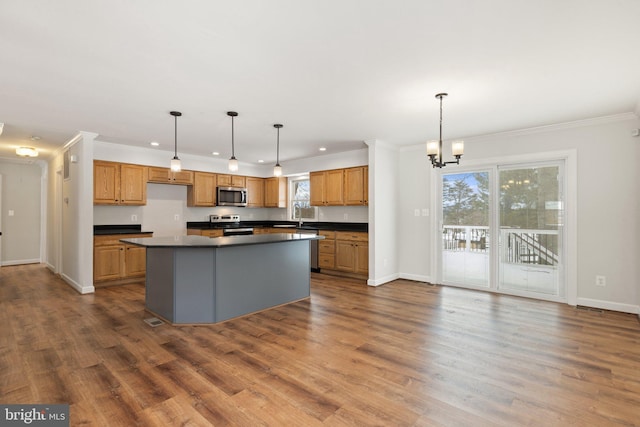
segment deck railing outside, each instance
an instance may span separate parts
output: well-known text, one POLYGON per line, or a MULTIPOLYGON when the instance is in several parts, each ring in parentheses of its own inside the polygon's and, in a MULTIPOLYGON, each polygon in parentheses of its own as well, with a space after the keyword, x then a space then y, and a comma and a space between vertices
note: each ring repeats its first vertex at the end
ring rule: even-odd
MULTIPOLYGON (((500 253, 502 262, 517 264, 532 264, 554 266, 558 264, 558 230, 544 230, 501 228, 500 234, 501 249, 500 253)), ((489 228, 488 226, 444 225, 443 230, 443 250, 448 251, 482 253, 488 253, 490 245, 489 228)))

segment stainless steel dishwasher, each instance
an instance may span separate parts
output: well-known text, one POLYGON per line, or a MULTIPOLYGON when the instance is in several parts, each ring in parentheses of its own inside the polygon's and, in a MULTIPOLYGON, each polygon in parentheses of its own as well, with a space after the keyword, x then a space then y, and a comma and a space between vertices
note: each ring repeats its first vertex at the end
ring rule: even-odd
MULTIPOLYGON (((318 239, 310 241, 311 248, 310 252, 311 262, 311 271, 315 271, 315 272, 319 271, 318 264, 318 239)), ((296 228, 296 232, 300 234, 309 234, 318 235, 318 229, 304 228, 296 228)))

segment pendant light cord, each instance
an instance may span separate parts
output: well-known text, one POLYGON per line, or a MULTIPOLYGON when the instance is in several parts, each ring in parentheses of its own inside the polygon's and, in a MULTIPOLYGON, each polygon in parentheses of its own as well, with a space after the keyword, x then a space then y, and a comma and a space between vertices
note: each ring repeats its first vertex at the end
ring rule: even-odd
POLYGON ((232 122, 232 158, 235 158, 234 151, 234 116, 231 116, 232 122))
POLYGON ((177 158, 177 115, 174 115, 174 158, 177 158))
POLYGON ((279 129, 281 128, 277 127, 277 158, 276 165, 279 165, 279 129))

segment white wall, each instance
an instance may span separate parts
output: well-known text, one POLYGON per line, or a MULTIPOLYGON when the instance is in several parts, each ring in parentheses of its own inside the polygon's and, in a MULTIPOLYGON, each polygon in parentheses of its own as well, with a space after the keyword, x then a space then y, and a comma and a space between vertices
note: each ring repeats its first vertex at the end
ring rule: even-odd
MULTIPOLYGON (((640 257, 640 245, 638 219, 640 188, 638 161, 640 154, 640 138, 630 136, 632 129, 640 128, 640 121, 636 116, 630 114, 580 122, 480 137, 465 139, 465 155, 462 162, 572 149, 577 151, 577 294, 577 304, 637 313, 640 300, 640 278, 638 264, 640 257), (607 287, 595 287, 595 275, 606 275, 607 287)), ((427 196, 416 198, 415 176, 428 181, 425 176, 426 163, 415 159, 415 153, 408 149, 400 155, 400 199, 399 257, 402 261, 400 274, 404 277, 431 277, 434 268, 429 263, 433 236, 425 232, 424 239, 429 241, 427 246, 420 238, 412 237, 413 227, 417 221, 420 230, 424 230, 424 219, 410 221, 411 211, 425 203, 429 206, 432 202, 431 185, 426 186, 427 196)))
POLYGON ((369 148, 369 277, 368 284, 376 286, 390 281, 399 277, 399 271, 398 256, 399 252, 398 245, 403 243, 398 239, 399 227, 397 213, 400 200, 399 189, 399 158, 397 148, 380 141, 367 141, 369 148))
POLYGON ((0 160, 0 175, 2 175, 2 221, 2 240, 1 261, 2 265, 11 265, 31 263, 37 263, 41 261, 41 252, 42 192, 44 191, 43 180, 46 180, 46 168, 40 163, 22 161, 0 160), (9 216, 9 211, 13 211, 13 215, 9 216))

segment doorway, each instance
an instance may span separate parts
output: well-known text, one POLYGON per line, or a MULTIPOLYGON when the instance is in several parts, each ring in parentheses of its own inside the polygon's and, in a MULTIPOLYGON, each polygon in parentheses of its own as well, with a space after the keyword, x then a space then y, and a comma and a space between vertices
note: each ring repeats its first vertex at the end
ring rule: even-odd
POLYGON ((524 164, 505 164, 448 173, 440 171, 439 212, 441 241, 439 246, 440 282, 444 284, 557 301, 566 301, 566 289, 564 253, 565 241, 564 161, 558 161, 524 164))

